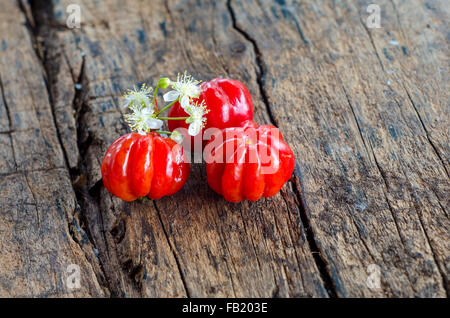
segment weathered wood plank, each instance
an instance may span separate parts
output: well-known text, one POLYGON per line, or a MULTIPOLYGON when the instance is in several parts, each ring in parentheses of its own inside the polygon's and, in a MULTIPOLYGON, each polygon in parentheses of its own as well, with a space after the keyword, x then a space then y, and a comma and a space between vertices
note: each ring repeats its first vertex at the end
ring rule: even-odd
POLYGON ((77 235, 71 233, 71 224, 77 225, 75 213, 79 209, 71 183, 55 127, 46 87, 45 77, 33 45, 33 40, 26 26, 26 19, 17 2, 3 0, 0 15, 0 156, 0 296, 5 297, 27 297, 34 296, 51 297, 84 296, 103 296, 104 292, 98 282, 99 266, 89 257, 95 258, 92 246, 88 244, 82 249, 82 240, 76 242, 76 237, 87 236, 80 228, 77 235), (81 284, 80 288, 72 289, 66 283, 69 276, 71 264, 79 265, 81 284))
MULTIPOLYGON (((421 79, 415 81, 403 72, 389 72, 390 68, 381 66, 386 61, 380 58, 392 39, 400 39, 401 31, 396 22, 393 8, 387 9, 391 4, 383 2, 382 29, 368 30, 364 24, 364 12, 370 2, 309 2, 232 1, 238 26, 258 45, 265 71, 263 81, 275 120, 283 131, 289 131, 287 138, 294 145, 299 164, 297 172, 297 186, 301 189, 317 244, 326 262, 339 296, 366 296, 375 295, 398 296, 445 296, 448 287, 449 235, 449 224, 447 215, 449 184, 443 161, 436 153, 424 129, 429 123, 422 123, 406 89, 406 84, 425 95, 423 107, 433 125, 433 137, 442 158, 448 158, 448 115, 448 103, 432 101, 447 96, 446 81, 441 85, 428 90, 421 90, 421 79), (367 266, 372 263, 381 267, 382 287, 379 291, 365 288, 367 266)), ((441 40, 439 24, 435 28, 436 42, 433 47, 415 39, 422 36, 411 32, 409 41, 419 47, 409 47, 410 54, 427 68, 428 54, 434 54, 433 63, 444 69, 448 67, 441 53, 446 46, 441 40)), ((426 4, 403 2, 403 11, 423 12, 426 4)), ((443 22, 428 14, 421 24, 443 22)), ((414 70, 415 64, 402 59, 402 69, 414 70)))
POLYGON ((449 283, 449 162, 448 45, 445 32, 450 8, 440 1, 381 1, 381 29, 368 29, 365 24, 367 1, 237 1, 127 1, 126 7, 122 1, 64 0, 20 2, 10 0, 0 22, 0 211, 0 296, 105 296, 184 297, 189 296, 372 297, 389 296, 446 297, 449 283), (278 125, 295 152, 297 162, 294 176, 277 196, 256 202, 228 203, 208 188, 203 164, 192 164, 191 176, 185 187, 175 196, 156 201, 126 203, 111 196, 101 184, 100 165, 107 146, 125 131, 119 95, 140 81, 152 85, 160 75, 173 76, 185 70, 199 78, 230 77, 244 81, 254 98, 256 121, 278 125), (67 265, 73 263, 81 266, 82 289, 68 290, 64 283, 67 265), (66 28, 67 5, 75 3, 81 5, 82 23, 80 30, 66 28), (369 288, 370 264, 378 265, 381 271, 381 288, 369 288))
MULTIPOLYGON (((255 203, 229 204, 212 192, 207 185, 203 166, 194 163, 189 182, 181 192, 173 197, 153 202, 128 204, 110 196, 102 186, 99 165, 107 148, 114 138, 125 132, 117 97, 126 89, 141 81, 149 81, 151 85, 162 74, 173 76, 185 69, 197 76, 206 79, 219 76, 227 76, 239 79, 248 84, 255 98, 258 120, 268 123, 269 117, 259 92, 257 80, 258 70, 252 45, 233 26, 232 19, 225 3, 208 2, 200 3, 193 2, 149 4, 132 0, 125 9, 118 2, 107 5, 88 1, 81 2, 86 11, 81 30, 68 30, 61 27, 65 24, 64 8, 69 2, 55 1, 50 14, 51 24, 45 21, 48 8, 34 8, 42 37, 48 39, 42 44, 47 50, 46 64, 52 78, 52 88, 64 101, 73 82, 62 68, 51 67, 57 58, 67 58, 67 65, 81 65, 70 60, 77 54, 84 53, 82 70, 78 72, 83 87, 78 108, 78 143, 83 160, 78 168, 81 177, 88 181, 80 190, 88 229, 96 247, 113 295, 180 296, 327 296, 303 230, 295 195, 289 187, 276 197, 255 203)), ((67 114, 73 105, 66 105, 67 114)))

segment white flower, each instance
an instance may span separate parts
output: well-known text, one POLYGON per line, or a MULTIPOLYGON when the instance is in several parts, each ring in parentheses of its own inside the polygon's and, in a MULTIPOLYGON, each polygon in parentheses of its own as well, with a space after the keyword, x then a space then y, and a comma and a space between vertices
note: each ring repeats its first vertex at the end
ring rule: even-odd
POLYGON ((189 135, 194 136, 195 136, 200 133, 201 130, 204 126, 206 122, 206 118, 204 117, 208 112, 208 110, 206 110, 206 106, 203 100, 201 103, 189 104, 188 105, 185 109, 185 110, 190 116, 187 120, 186 118, 186 123, 190 124, 188 130, 189 135))
POLYGON ((151 105, 151 96, 152 88, 148 87, 147 87, 144 83, 139 91, 135 88, 132 90, 128 90, 128 92, 123 96, 125 100, 123 107, 140 106, 145 107, 151 105))
POLYGON ((155 118, 154 110, 147 107, 143 107, 142 105, 132 105, 129 109, 133 112, 125 115, 125 119, 129 124, 132 131, 135 131, 141 134, 145 134, 152 129, 159 129, 163 126, 163 121, 159 119, 155 118))
POLYGON ((179 132, 175 130, 171 133, 170 138, 179 144, 181 144, 183 141, 183 135, 179 132))
POLYGON ((165 102, 169 102, 174 101, 179 97, 181 106, 185 109, 189 106, 190 99, 194 98, 198 98, 201 92, 201 88, 197 85, 201 82, 196 80, 191 76, 186 74, 186 72, 182 75, 178 74, 176 82, 170 82, 170 85, 174 90, 167 92, 163 97, 165 102))

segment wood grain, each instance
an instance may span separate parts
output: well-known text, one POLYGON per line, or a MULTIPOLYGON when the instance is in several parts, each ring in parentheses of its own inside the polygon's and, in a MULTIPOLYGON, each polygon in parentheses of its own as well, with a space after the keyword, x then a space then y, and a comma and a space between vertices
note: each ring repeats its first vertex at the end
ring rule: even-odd
POLYGON ((449 190, 448 43, 445 32, 449 9, 440 1, 381 1, 381 29, 369 29, 365 23, 369 1, 237 1, 128 1, 126 6, 120 1, 64 0, 20 2, 9 0, 0 24, 0 144, 0 203, 2 214, 0 220, 0 296, 227 297, 447 297, 449 281, 449 190), (189 182, 180 192, 169 198, 126 203, 110 195, 103 186, 99 169, 105 151, 114 139, 126 132, 120 96, 125 90, 143 81, 153 86, 161 75, 173 77, 184 70, 205 81, 218 76, 236 78, 247 85, 255 103, 255 121, 277 125, 296 154, 295 174, 278 195, 255 202, 228 203, 207 187, 204 164, 192 163, 189 182), (69 263, 81 267, 81 289, 71 290, 64 284, 69 263), (67 28, 67 5, 78 2, 82 11, 82 28, 67 28), (370 288, 367 283, 372 263, 381 270, 381 288, 370 288))
POLYGON ((7 297, 105 296, 105 294, 98 281, 96 274, 99 268, 92 244, 85 244, 86 233, 79 226, 76 215, 80 210, 70 179, 54 121, 48 93, 46 79, 38 57, 33 46, 33 36, 27 28, 24 14, 16 3, 7 0, 0 15, 1 52, 0 57, 0 139, 1 143, 0 184, 0 209, 1 213, 0 228, 0 295, 7 297), (66 283, 71 273, 68 268, 72 263, 79 266, 81 281, 80 289, 69 290, 66 283))

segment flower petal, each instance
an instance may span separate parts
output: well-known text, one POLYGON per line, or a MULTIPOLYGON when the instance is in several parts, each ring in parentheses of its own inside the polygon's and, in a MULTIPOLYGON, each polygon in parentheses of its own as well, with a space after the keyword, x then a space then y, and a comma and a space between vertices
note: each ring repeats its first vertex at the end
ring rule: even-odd
POLYGON ((174 90, 172 90, 163 95, 163 98, 165 102, 170 102, 176 100, 180 94, 179 93, 178 91, 174 90))
POLYGON ((199 86, 195 86, 194 90, 193 88, 193 93, 191 97, 196 98, 198 98, 201 92, 201 88, 199 86))
POLYGON ((160 129, 162 127, 163 123, 163 121, 155 118, 151 118, 146 121, 146 124, 149 129, 160 129))
POLYGON ((142 114, 145 115, 151 115, 155 112, 150 108, 146 107, 142 109, 142 114))
POLYGON ((194 122, 190 124, 188 130, 189 135, 194 136, 198 135, 200 133, 201 129, 201 123, 199 126, 198 122, 194 122))
POLYGON ((181 103, 182 108, 186 110, 189 106, 189 96, 185 95, 183 95, 180 101, 180 105, 181 103))

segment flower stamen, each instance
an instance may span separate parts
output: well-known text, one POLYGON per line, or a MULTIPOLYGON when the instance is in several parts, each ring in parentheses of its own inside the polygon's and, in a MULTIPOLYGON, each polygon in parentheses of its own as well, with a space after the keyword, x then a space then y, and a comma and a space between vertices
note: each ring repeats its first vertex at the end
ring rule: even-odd
POLYGON ((187 75, 186 70, 182 75, 180 74, 177 75, 177 82, 170 81, 170 85, 174 90, 167 92, 163 97, 166 102, 174 101, 179 100, 181 105, 184 109, 188 106, 190 101, 194 98, 198 98, 201 92, 201 89, 199 85, 201 82, 195 79, 191 75, 187 75))
POLYGON ((192 136, 197 135, 205 126, 207 120, 205 116, 209 111, 206 107, 206 105, 204 101, 196 102, 187 106, 184 110, 191 116, 186 119, 186 123, 190 124, 188 129, 188 133, 192 136))
POLYGON ((151 105, 151 100, 152 96, 151 94, 153 90, 151 87, 147 87, 146 84, 142 84, 141 88, 139 90, 135 87, 132 89, 128 90, 128 92, 123 95, 125 102, 123 106, 124 108, 127 107, 136 106, 138 105, 143 107, 147 107, 151 105))

